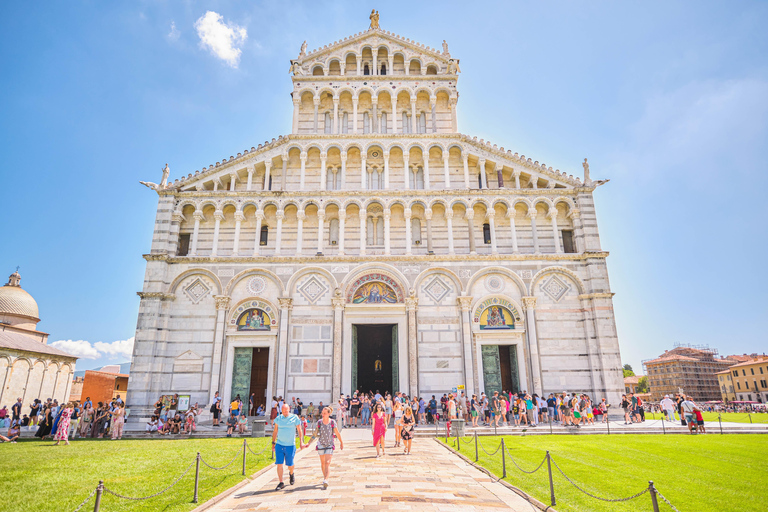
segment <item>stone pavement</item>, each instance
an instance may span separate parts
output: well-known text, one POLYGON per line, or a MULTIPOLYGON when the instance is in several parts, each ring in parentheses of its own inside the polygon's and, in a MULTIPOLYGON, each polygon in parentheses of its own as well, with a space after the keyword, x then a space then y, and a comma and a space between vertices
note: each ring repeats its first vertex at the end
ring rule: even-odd
POLYGON ((216 512, 231 511, 353 511, 376 510, 462 511, 499 510, 529 511, 538 510, 517 494, 449 452, 433 439, 418 439, 414 441, 411 456, 404 455, 401 449, 391 448, 393 440, 388 432, 387 455, 377 460, 368 429, 354 430, 345 429, 341 435, 346 438, 344 451, 336 449, 331 466, 330 487, 326 490, 321 489, 322 475, 314 444, 297 455, 294 486, 288 485, 287 469, 285 473, 286 488, 280 492, 274 490, 278 482, 275 469, 270 470, 209 509, 216 512))

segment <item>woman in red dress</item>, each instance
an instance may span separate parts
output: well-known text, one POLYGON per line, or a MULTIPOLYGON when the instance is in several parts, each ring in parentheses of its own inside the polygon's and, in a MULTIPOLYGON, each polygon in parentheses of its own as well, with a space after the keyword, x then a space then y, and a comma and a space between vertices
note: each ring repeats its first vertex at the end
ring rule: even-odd
POLYGON ((386 417, 383 406, 380 402, 376 404, 374 413, 372 417, 372 424, 373 444, 376 448, 377 452, 377 458, 385 454, 384 447, 385 449, 384 443, 387 427, 386 417))
POLYGON ((73 410, 73 405, 70 401, 66 406, 60 417, 54 439, 56 441, 55 445, 58 445, 60 441, 64 441, 66 445, 69 445, 68 438, 68 433, 70 425, 70 420, 73 410))

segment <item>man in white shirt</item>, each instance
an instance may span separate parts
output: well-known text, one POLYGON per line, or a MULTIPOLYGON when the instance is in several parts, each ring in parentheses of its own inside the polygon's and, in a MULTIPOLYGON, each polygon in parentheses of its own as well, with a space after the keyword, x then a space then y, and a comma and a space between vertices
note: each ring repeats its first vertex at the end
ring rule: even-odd
POLYGON ((675 421, 674 412, 675 407, 674 402, 670 399, 669 395, 665 395, 664 399, 659 403, 662 409, 667 417, 667 420, 671 422, 675 421))
POLYGON ((690 433, 693 433, 693 429, 696 424, 696 418, 694 414, 694 409, 696 408, 696 404, 691 400, 691 397, 686 395, 685 399, 682 403, 682 410, 690 433))

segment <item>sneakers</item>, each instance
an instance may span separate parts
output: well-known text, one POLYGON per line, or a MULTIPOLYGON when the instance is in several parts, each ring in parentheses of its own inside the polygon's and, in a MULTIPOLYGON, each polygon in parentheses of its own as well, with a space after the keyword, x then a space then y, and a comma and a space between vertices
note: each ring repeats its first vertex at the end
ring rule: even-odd
POLYGON ((323 480, 322 485, 322 486, 324 490, 328 488, 328 484, 327 480, 323 480))
POLYGON ((291 473, 289 476, 289 481, 290 485, 294 485, 295 483, 295 475, 291 473))
POLYGON ((284 489, 285 485, 283 482, 281 482, 277 485, 276 490, 280 490, 284 489))

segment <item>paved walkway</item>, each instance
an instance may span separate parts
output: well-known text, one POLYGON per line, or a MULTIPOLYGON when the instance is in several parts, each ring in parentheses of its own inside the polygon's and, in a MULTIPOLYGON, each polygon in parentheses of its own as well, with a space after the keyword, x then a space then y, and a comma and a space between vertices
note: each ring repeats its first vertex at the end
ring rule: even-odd
MULTIPOLYGON (((402 449, 388 448, 386 456, 377 460, 368 430, 351 431, 346 428, 342 435, 347 438, 344 451, 336 450, 331 467, 330 486, 326 491, 321 488, 322 475, 314 448, 303 450, 297 455, 294 486, 288 485, 287 469, 285 473, 286 490, 275 491, 278 480, 274 469, 262 475, 210 509, 212 511, 350 511, 375 510, 464 511, 497 510, 531 511, 536 509, 518 495, 452 454, 432 439, 416 439, 410 456, 403 455, 402 449)), ((392 447, 393 441, 389 432, 387 447, 392 447)))

